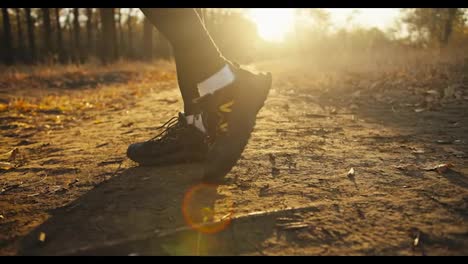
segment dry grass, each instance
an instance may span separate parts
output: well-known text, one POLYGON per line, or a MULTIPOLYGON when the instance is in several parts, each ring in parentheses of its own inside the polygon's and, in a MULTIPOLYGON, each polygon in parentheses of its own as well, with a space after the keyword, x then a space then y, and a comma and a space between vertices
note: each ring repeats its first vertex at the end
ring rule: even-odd
POLYGON ((62 65, 58 64, 52 65, 22 65, 20 64, 8 67, 1 65, 0 68, 0 79, 2 82, 13 81, 20 81, 29 78, 46 78, 44 79, 71 74, 82 74, 80 75, 105 73, 118 71, 121 72, 146 72, 160 70, 161 68, 166 69, 169 67, 173 67, 173 62, 160 60, 149 63, 145 62, 131 62, 122 60, 110 65, 102 65, 98 63, 88 63, 80 65, 71 64, 67 65, 62 65))
POLYGON ((0 91, 3 90, 3 95, 0 95, 0 112, 11 111, 26 113, 36 112, 65 113, 90 109, 97 109, 109 107, 117 107, 119 99, 125 100, 129 97, 138 97, 143 95, 145 90, 154 87, 155 83, 162 84, 176 81, 175 67, 172 62, 164 61, 157 61, 150 63, 121 61, 111 65, 103 66, 98 64, 70 65, 41 65, 33 66, 21 65, 0 69, 0 91))

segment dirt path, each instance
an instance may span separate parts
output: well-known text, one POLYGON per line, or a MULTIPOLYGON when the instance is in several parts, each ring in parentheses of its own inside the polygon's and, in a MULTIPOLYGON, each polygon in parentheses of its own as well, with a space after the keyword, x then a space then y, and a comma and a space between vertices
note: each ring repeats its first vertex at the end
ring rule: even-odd
MULTIPOLYGON (((462 98, 468 94, 468 86, 460 86, 461 99, 421 109, 417 104, 422 96, 405 85, 396 85, 391 77, 376 84, 374 76, 331 74, 322 72, 310 73, 313 69, 284 69, 275 73, 274 89, 259 117, 254 134, 239 163, 228 176, 228 183, 217 189, 217 195, 207 194, 204 199, 215 204, 215 219, 233 215, 223 231, 209 235, 186 229, 182 208, 188 191, 193 190, 201 176, 201 167, 197 164, 157 168, 137 167, 124 156, 127 145, 132 142, 149 138, 156 127, 174 115, 182 107, 175 80, 150 80, 139 86, 140 79, 133 79, 118 86, 93 88, 88 94, 102 93, 103 100, 116 107, 97 108, 62 116, 67 121, 59 122, 55 115, 42 112, 33 117, 34 128, 23 117, 14 119, 11 111, 2 112, 2 139, 0 153, 5 153, 17 147, 20 154, 13 163, 17 168, 0 171, 0 254, 160 254, 179 255, 214 254, 243 255, 382 255, 466 255, 468 247, 468 167, 466 161, 468 134, 468 101, 462 98), (444 162, 453 165, 451 169, 439 172, 429 169, 444 162), (103 91, 113 88, 113 95, 103 91), (353 167, 354 175, 347 174, 353 167), (255 212, 260 215, 245 216, 255 212)), ((279 69, 275 63, 267 63, 258 67, 279 69)), ((83 95, 84 91, 69 94, 72 99, 83 95)), ((410 81, 411 77, 401 77, 402 82, 410 81)))

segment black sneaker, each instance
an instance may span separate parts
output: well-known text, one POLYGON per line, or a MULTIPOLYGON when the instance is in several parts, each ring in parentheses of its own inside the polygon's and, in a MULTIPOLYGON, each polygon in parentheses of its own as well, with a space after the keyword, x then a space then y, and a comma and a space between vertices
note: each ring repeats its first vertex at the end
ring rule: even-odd
POLYGON ((127 156, 132 160, 142 165, 148 166, 195 162, 200 162, 204 160, 206 156, 208 147, 206 134, 202 132, 193 125, 187 124, 186 117, 180 112, 178 117, 173 117, 158 129, 164 128, 164 131, 155 137, 147 141, 131 144, 127 150, 127 156))
POLYGON ((219 184, 223 182, 223 178, 232 168, 237 162, 247 144, 256 122, 256 115, 263 106, 271 87, 272 81, 271 73, 263 74, 254 74, 239 67, 231 66, 236 78, 233 83, 211 94, 206 95, 194 101, 199 104, 203 112, 203 116, 208 132, 210 145, 204 167, 205 173, 204 181, 210 183, 219 184))

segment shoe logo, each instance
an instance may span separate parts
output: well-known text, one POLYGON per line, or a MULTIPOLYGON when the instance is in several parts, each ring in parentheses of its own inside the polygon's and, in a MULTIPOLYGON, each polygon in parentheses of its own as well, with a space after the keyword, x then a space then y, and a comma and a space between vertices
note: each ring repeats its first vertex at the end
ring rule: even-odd
POLYGON ((228 123, 226 119, 226 113, 228 113, 232 112, 232 107, 234 103, 234 101, 232 100, 228 102, 219 106, 218 119, 218 130, 224 133, 226 133, 228 130, 228 123))

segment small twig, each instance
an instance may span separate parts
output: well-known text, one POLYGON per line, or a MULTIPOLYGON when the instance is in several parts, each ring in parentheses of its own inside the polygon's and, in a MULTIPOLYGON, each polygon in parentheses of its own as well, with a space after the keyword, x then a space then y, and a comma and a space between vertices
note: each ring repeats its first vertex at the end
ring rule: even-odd
POLYGON ((113 173, 111 177, 114 177, 121 168, 122 164, 123 164, 123 160, 121 160, 118 167, 114 173, 113 173))
POLYGON ((98 166, 102 166, 107 165, 120 163, 120 165, 123 161, 123 159, 118 158, 116 159, 105 161, 98 163, 98 166))

